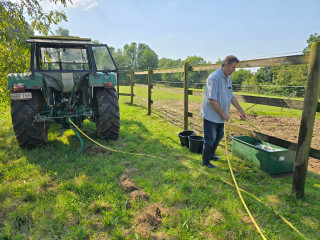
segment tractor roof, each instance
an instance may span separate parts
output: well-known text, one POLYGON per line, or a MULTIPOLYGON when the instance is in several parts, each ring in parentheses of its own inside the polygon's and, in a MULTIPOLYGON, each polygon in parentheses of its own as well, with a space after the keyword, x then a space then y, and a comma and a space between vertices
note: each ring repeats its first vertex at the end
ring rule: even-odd
POLYGON ((69 37, 51 36, 31 36, 25 41, 28 43, 40 44, 47 45, 56 45, 54 44, 61 45, 70 45, 68 44, 75 45, 82 45, 93 44, 90 38, 69 37))

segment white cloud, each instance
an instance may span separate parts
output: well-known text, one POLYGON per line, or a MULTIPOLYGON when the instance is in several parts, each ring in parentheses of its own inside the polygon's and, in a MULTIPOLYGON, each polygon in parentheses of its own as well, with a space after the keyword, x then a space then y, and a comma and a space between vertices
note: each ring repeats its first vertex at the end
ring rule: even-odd
POLYGON ((72 0, 72 7, 76 8, 80 8, 82 10, 86 10, 84 11, 91 9, 93 7, 98 6, 98 2, 95 0, 72 0))
POLYGON ((93 3, 87 6, 87 7, 81 10, 87 11, 92 8, 99 5, 98 4, 97 2, 93 2, 93 3))
MULTIPOLYGON (((72 0, 72 4, 69 2, 67 2, 67 7, 70 8, 74 8, 79 9, 85 11, 87 11, 92 8, 98 6, 98 2, 95 0, 72 0)), ((45 11, 54 10, 62 10, 63 8, 63 7, 61 3, 55 4, 47 0, 44 1, 40 3, 43 8, 45 11)))

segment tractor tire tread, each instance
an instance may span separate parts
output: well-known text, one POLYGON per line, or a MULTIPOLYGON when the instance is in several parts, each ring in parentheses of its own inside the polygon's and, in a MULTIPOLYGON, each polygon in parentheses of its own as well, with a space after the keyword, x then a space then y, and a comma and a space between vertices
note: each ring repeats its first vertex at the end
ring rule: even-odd
POLYGON ((120 123, 120 119, 119 106, 117 95, 114 89, 96 89, 96 98, 98 110, 98 116, 96 120, 97 133, 100 138, 109 139, 115 139, 115 140, 119 138, 120 123))
POLYGON ((33 148, 38 147, 43 145, 47 142, 48 132, 48 124, 40 122, 34 122, 34 117, 40 113, 42 96, 41 92, 37 91, 32 91, 32 98, 29 100, 11 101, 11 114, 13 127, 15 134, 17 140, 20 147, 27 148, 33 148))

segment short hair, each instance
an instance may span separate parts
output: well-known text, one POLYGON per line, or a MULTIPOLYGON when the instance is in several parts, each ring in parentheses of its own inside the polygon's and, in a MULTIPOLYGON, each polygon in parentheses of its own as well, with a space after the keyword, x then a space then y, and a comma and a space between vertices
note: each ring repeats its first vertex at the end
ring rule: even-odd
POLYGON ((233 56, 234 55, 230 55, 226 57, 225 58, 222 62, 221 66, 223 66, 227 63, 229 65, 233 63, 233 62, 238 63, 240 62, 237 57, 233 56))

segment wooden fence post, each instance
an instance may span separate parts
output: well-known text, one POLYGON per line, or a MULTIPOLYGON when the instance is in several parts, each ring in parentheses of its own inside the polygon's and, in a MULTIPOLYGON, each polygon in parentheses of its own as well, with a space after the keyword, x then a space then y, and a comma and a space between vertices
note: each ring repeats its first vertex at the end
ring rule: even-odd
POLYGON ((152 85, 152 68, 150 67, 148 67, 148 115, 151 115, 151 103, 152 105, 151 95, 152 91, 151 93, 152 85))
POLYGON ((309 59, 309 64, 307 86, 302 115, 299 134, 298 143, 294 167, 293 176, 292 188, 295 193, 297 198, 302 198, 304 195, 305 182, 306 178, 309 155, 310 148, 312 137, 316 111, 318 103, 320 86, 320 42, 314 42, 311 47, 311 51, 309 59))
POLYGON ((130 84, 131 88, 130 95, 130 104, 133 105, 134 89, 133 91, 134 85, 134 72, 131 68, 130 75, 130 84))
POLYGON ((188 128, 188 97, 189 79, 189 66, 188 62, 185 62, 184 65, 184 130, 187 130, 188 128))

